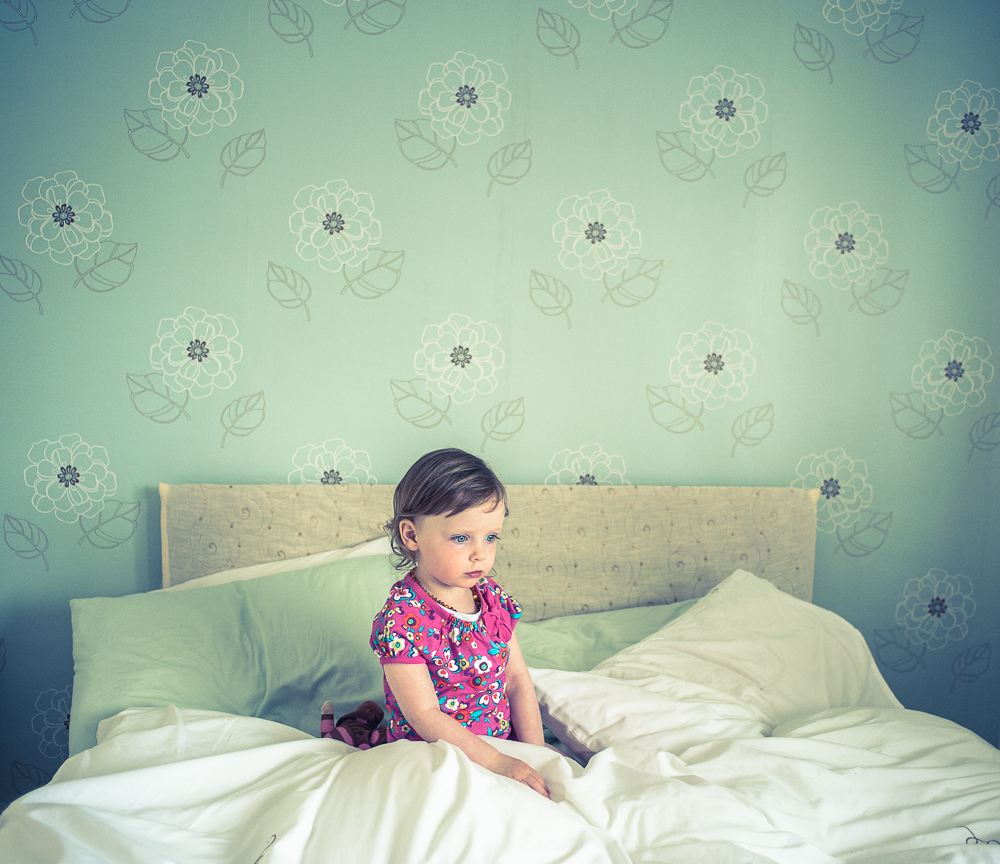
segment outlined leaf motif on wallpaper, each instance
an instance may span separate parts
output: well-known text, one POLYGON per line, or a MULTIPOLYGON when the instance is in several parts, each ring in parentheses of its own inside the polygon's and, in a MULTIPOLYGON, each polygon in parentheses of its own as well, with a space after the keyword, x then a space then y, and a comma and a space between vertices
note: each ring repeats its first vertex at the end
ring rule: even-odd
POLYGON ((634 49, 641 49, 649 46, 660 40, 666 33, 675 0, 640 0, 639 4, 627 16, 614 15, 612 21, 615 31, 608 42, 613 42, 617 39, 625 46, 634 49))
POLYGON ((783 279, 781 294, 781 307, 783 311, 795 324, 803 325, 814 323, 816 336, 819 336, 818 318, 822 310, 822 305, 819 297, 810 288, 783 279))
POLYGON ((481 421, 481 428, 485 435, 481 448, 484 452, 488 440, 506 442, 522 428, 525 420, 524 399, 520 396, 518 399, 502 402, 490 409, 483 417, 481 421))
POLYGON ((74 265, 79 277, 74 281, 74 288, 82 284, 93 292, 105 293, 123 285, 131 276, 134 271, 134 264, 139 244, 121 244, 109 241, 102 241, 97 255, 85 262, 85 269, 81 269, 81 258, 74 258, 74 265))
POLYGON ((184 146, 189 136, 189 131, 187 127, 177 130, 167 124, 162 117, 162 110, 158 108, 135 110, 125 108, 124 113, 130 142, 137 151, 152 160, 162 162, 174 160, 182 152, 186 159, 191 157, 184 146))
POLYGON ((783 152, 776 155, 765 157, 751 164, 744 173, 743 182, 747 189, 743 204, 745 209, 751 194, 760 197, 767 197, 773 194, 786 180, 786 154, 783 152))
POLYGON ((50 567, 44 555, 49 543, 46 533, 40 527, 28 520, 15 517, 5 513, 4 520, 4 540, 6 544, 19 558, 26 560, 41 559, 47 573, 50 567))
POLYGON ((310 310, 306 304, 311 297, 311 286, 307 279, 299 273, 291 268, 281 266, 269 261, 267 288, 270 295, 282 308, 291 309, 301 307, 305 310, 307 323, 311 320, 310 310))
POLYGON ((647 260, 636 258, 630 258, 625 269, 615 277, 605 273, 603 277, 605 293, 601 298, 601 303, 609 298, 616 304, 623 307, 634 307, 650 299, 655 293, 658 287, 663 265, 663 260, 647 260))
POLYGON ((986 452, 990 452, 1000 444, 1000 412, 994 412, 981 418, 973 424, 969 431, 968 437, 972 445, 967 458, 967 462, 971 462, 972 456, 976 449, 986 452))
POLYGON ((986 189, 986 194, 988 201, 987 209, 984 218, 988 219, 992 208, 995 206, 1000 206, 1000 174, 996 174, 989 182, 986 189))
POLYGON ((51 774, 36 766, 12 760, 10 774, 12 786, 19 795, 24 794, 45 785, 52 779, 51 774))
POLYGON ((657 131, 656 136, 660 161, 664 168, 677 178, 686 182, 695 182, 701 179, 707 174, 714 180, 715 174, 710 170, 716 154, 714 150, 702 151, 694 143, 688 130, 673 132, 657 131))
POLYGON ((833 553, 843 550, 850 557, 863 557, 880 548, 886 541, 893 514, 889 512, 884 513, 870 510, 865 510, 860 513, 857 521, 851 526, 844 528, 838 525, 835 532, 839 542, 833 553))
POLYGON ((79 517, 79 524, 83 535, 78 542, 78 546, 87 541, 93 546, 100 549, 111 549, 129 540, 135 533, 141 509, 141 502, 124 502, 113 499, 107 499, 103 510, 95 517, 86 519, 82 516, 79 517))
POLYGON ((495 152, 491 157, 487 165, 487 171, 491 178, 486 194, 489 198, 494 183, 510 186, 514 185, 527 174, 531 167, 532 152, 530 139, 522 142, 508 145, 495 152))
POLYGON ((817 30, 806 27, 800 23, 796 23, 793 44, 793 49, 796 56, 806 69, 813 71, 820 71, 824 69, 828 72, 829 84, 833 84, 832 67, 835 57, 835 49, 829 38, 817 30))
POLYGON ((220 188, 224 188, 225 179, 230 174, 241 177, 247 176, 262 164, 266 156, 266 138, 265 131, 263 128, 254 132, 241 135, 229 141, 220 153, 220 162, 224 168, 224 172, 220 181, 220 188))
POLYGON ((22 303, 34 300, 38 307, 39 314, 42 315, 42 307, 38 296, 43 289, 43 282, 41 276, 29 265, 17 260, 0 255, 0 289, 15 302, 22 303))
POLYGON ((877 268, 876 273, 882 272, 881 280, 878 285, 874 277, 866 288, 861 288, 858 283, 852 283, 851 290, 853 301, 848 310, 856 308, 867 316, 877 316, 889 311, 894 308, 901 302, 909 275, 907 270, 899 271, 894 271, 887 268, 877 268))
POLYGON ((404 250, 397 252, 375 248, 370 248, 368 257, 362 264, 353 266, 345 265, 343 271, 346 283, 340 294, 345 294, 349 288, 355 296, 363 299, 375 299, 389 292, 398 284, 405 256, 404 250))
POLYGON ((532 303, 544 314, 551 317, 563 314, 566 318, 567 329, 571 329, 571 322, 568 311, 572 303, 572 296, 568 287, 561 281, 551 276, 532 270, 529 282, 529 295, 532 303))
POLYGON ((173 398, 177 394, 169 388, 163 380, 162 374, 154 373, 143 375, 135 375, 127 373, 126 377, 133 406, 140 414, 157 423, 166 424, 178 420, 182 415, 190 421, 190 416, 185 409, 190 398, 190 391, 183 390, 183 402, 178 402, 173 398))
POLYGON ((953 186, 957 191, 959 187, 956 179, 962 167, 957 162, 950 166, 939 155, 936 145, 929 144, 917 146, 904 145, 908 174, 913 183, 923 190, 932 194, 940 194, 948 191, 953 186))
POLYGON ((663 387, 654 387, 647 385, 646 391, 650 414, 654 422, 666 431, 676 434, 684 434, 693 430, 696 426, 704 431, 704 427, 700 420, 705 409, 704 402, 689 403, 677 385, 670 385, 663 387), (695 404, 698 408, 695 414, 695 404))
MULTIPOLYGON (((344 28, 346 30, 353 26, 362 35, 376 36, 384 34, 399 24, 405 13, 406 0, 361 0, 361 8, 355 13, 348 9, 350 17, 344 28)), ((359 4, 351 4, 352 7, 359 4)))
POLYGON ((314 30, 314 22, 308 11, 301 6, 289 0, 269 0, 268 13, 268 23, 272 30, 285 44, 298 44, 304 41, 308 48, 309 58, 313 58, 313 49, 309 39, 314 30))
POLYGON ((568 19, 556 13, 551 13, 539 7, 536 19, 536 35, 540 44, 551 54, 557 57, 572 56, 577 70, 579 69, 579 61, 575 50, 580 46, 581 38, 578 30, 568 19))
POLYGON ((440 138, 431 126, 431 122, 426 117, 413 120, 404 120, 396 119, 394 123, 400 151, 407 160, 423 170, 439 170, 450 162, 454 168, 458 166, 452 156, 457 145, 457 138, 440 138))
POLYGON ((960 681, 964 683, 972 683, 982 676, 989 668, 991 657, 991 643, 987 642, 966 649, 956 656, 951 667, 954 678, 948 693, 953 693, 956 684, 960 681))
POLYGON ((731 426, 731 433, 735 440, 731 453, 731 458, 735 456, 737 446, 755 447, 773 431, 773 402, 749 409, 738 416, 731 426))
POLYGON ((451 396, 439 397, 428 390, 426 380, 418 378, 407 381, 392 379, 390 383, 395 409, 401 418, 415 426, 424 429, 436 427, 444 419, 450 426, 452 422, 447 413, 451 405, 451 396))
POLYGON ((893 423, 897 429, 912 438, 919 440, 928 439, 936 430, 942 437, 944 433, 940 426, 944 413, 942 408, 934 409, 924 403, 920 391, 915 390, 904 393, 890 393, 889 397, 893 423))
POLYGON ((871 54, 876 61, 885 64, 895 63, 910 56, 918 45, 924 20, 924 16, 908 16, 899 12, 894 12, 882 30, 868 29, 864 33, 868 46, 862 55, 863 58, 871 54))
POLYGON ((82 18, 92 23, 103 24, 114 20, 122 15, 129 7, 131 0, 81 0, 74 0, 74 7, 69 14, 70 18, 79 11, 82 18))
POLYGON ((904 674, 912 671, 918 667, 926 668, 923 657, 927 650, 926 642, 916 646, 906 638, 906 629, 902 627, 894 627, 886 630, 874 629, 874 652, 880 664, 897 673, 904 674))
POLYGON ((32 0, 0 0, 0 25, 9 32, 16 33, 28 30, 32 35, 34 45, 37 46, 38 40, 32 26, 37 20, 37 10, 32 0))
POLYGON ((262 390, 256 393, 242 396, 228 404, 223 410, 220 416, 220 421, 225 431, 219 447, 224 448, 226 439, 229 434, 239 437, 246 437, 253 433, 263 422, 265 418, 265 398, 262 390))

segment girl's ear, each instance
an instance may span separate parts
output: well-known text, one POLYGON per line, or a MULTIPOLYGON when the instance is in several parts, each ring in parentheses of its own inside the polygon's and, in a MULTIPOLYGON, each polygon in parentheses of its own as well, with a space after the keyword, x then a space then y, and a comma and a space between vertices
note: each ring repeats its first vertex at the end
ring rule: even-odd
POLYGON ((414 521, 410 519, 401 519, 398 525, 398 528, 401 541, 405 548, 413 552, 418 551, 417 529, 414 521))

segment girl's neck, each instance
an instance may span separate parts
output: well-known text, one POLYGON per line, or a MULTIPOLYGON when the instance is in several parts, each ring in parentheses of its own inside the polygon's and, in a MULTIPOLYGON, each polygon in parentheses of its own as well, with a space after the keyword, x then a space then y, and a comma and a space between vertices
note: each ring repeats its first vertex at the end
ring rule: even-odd
POLYGON ((420 572, 419 565, 413 570, 413 576, 421 586, 434 600, 447 609, 465 614, 474 614, 479 610, 478 596, 474 589, 444 585, 420 572))

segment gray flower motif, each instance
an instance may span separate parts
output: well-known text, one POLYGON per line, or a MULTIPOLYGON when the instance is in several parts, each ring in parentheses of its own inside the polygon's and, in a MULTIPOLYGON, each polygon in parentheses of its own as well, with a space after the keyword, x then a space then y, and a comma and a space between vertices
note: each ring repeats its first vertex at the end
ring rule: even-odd
POLYGON ((950 642, 964 638, 968 632, 967 620, 975 613, 976 603, 972 598, 973 584, 968 578, 960 574, 951 575, 939 568, 932 568, 923 578, 908 580, 904 588, 904 598, 897 606, 895 616, 896 623, 905 627, 907 639, 916 644, 924 643, 931 650, 938 650, 950 642))

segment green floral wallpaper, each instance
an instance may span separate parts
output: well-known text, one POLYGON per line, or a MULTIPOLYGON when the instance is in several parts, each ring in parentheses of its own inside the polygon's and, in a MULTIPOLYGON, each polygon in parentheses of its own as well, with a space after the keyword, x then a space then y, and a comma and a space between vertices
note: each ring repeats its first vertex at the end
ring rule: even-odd
POLYGON ((73 677, 68 599, 146 591, 159 585, 158 482, 393 483, 420 452, 452 444, 483 454, 510 483, 789 485, 820 489, 815 600, 858 626, 903 704, 954 719, 996 744, 1000 725, 998 518, 1000 205, 1000 8, 980 0, 732 0, 362 0, 50 0, 0 0, 0 48, 3 174, 0 189, 0 329, 5 359, 0 497, 0 804, 46 781, 65 757, 73 677))

